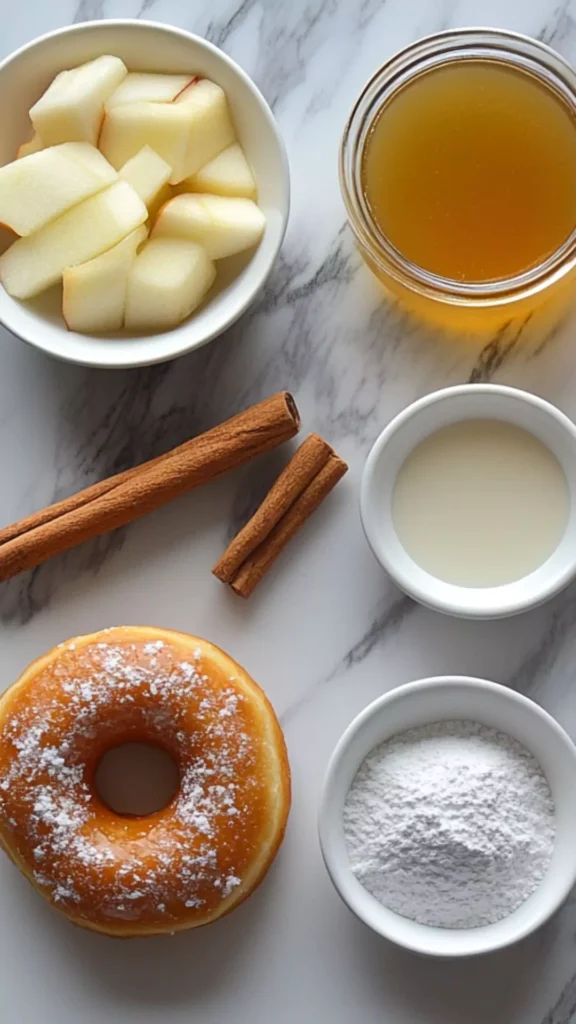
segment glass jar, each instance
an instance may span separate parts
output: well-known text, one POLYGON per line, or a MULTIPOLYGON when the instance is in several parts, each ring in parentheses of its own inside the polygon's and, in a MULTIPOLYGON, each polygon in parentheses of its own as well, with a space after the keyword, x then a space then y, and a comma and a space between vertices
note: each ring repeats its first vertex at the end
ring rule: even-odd
POLYGON ((485 60, 528 72, 560 96, 576 119, 576 73, 562 57, 546 45, 517 33, 487 29, 448 30, 425 38, 394 55, 369 81, 355 104, 344 131, 340 154, 340 182, 349 220, 364 260, 388 290, 417 314, 435 324, 459 330, 496 330, 513 320, 530 317, 538 310, 548 328, 563 313, 572 299, 576 282, 576 228, 564 243, 541 263, 513 277, 475 283, 458 281, 431 273, 407 259, 388 240, 372 216, 363 192, 361 176, 363 155, 369 133, 382 108, 398 91, 424 72, 448 64, 465 60, 485 60))

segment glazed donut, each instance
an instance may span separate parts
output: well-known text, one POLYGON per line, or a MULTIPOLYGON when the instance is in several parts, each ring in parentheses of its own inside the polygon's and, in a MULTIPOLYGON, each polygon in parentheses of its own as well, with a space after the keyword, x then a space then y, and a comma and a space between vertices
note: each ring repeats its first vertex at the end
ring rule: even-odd
POLYGON ((234 908, 252 892, 265 875, 282 841, 290 803, 290 774, 282 732, 267 697, 242 668, 220 649, 199 638, 158 628, 120 627, 67 641, 32 664, 0 700, 0 842, 32 884, 74 923, 105 934, 127 936, 172 932, 210 923, 234 908), (98 764, 106 750, 132 741, 158 744, 171 753, 179 769, 179 788, 169 806, 147 817, 119 816, 104 804, 93 785, 98 764))

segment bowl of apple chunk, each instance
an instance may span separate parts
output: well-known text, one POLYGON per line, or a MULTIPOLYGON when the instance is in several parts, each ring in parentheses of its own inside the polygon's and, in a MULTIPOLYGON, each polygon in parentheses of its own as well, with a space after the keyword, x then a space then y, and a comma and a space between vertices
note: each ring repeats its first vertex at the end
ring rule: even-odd
POLYGON ((19 338, 60 359, 89 366, 130 367, 165 361, 194 350, 220 335, 249 307, 268 278, 283 240, 289 211, 289 177, 285 150, 272 113, 256 86, 237 64, 209 42, 171 26, 130 20, 83 23, 42 36, 0 63, 0 115, 4 129, 0 141, 0 322, 19 338))

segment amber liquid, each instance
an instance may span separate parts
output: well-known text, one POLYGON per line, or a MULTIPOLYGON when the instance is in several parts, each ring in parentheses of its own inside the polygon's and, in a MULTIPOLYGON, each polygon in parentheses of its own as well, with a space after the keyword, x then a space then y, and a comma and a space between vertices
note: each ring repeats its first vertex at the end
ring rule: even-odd
POLYGON ((576 124, 570 109, 554 90, 526 72, 488 61, 465 60, 425 72, 393 96, 380 112, 367 139, 362 159, 362 187, 370 212, 381 232, 405 258, 432 273, 461 282, 474 283, 513 277, 541 263, 564 243, 576 228, 576 124))

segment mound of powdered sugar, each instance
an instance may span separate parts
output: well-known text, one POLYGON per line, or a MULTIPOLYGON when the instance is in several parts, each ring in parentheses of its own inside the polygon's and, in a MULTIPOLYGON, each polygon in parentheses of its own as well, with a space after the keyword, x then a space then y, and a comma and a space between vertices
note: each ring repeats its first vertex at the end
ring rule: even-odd
POLYGON ((417 922, 440 927, 467 928, 493 923, 509 915, 533 893, 547 871, 552 856, 555 832, 554 811, 549 785, 537 761, 520 743, 503 733, 471 721, 446 721, 410 730, 395 736, 372 751, 360 767, 347 796, 344 811, 345 838, 353 872, 365 888, 390 909, 417 922))

